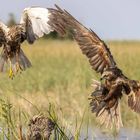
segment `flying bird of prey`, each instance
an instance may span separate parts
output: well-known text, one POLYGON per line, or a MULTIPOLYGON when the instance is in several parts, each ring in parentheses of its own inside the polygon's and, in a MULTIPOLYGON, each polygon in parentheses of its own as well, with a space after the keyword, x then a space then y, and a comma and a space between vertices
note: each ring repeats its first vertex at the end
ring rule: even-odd
POLYGON ((39 7, 28 7, 30 8, 25 8, 22 14, 21 18, 20 23, 11 27, 7 27, 4 23, 0 22, 0 47, 4 47, 2 48, 2 52, 0 58, 0 71, 4 71, 5 69, 5 63, 8 63, 9 65, 9 77, 12 78, 18 72, 24 70, 32 65, 31 64, 31 63, 25 55, 21 48, 21 43, 23 43, 26 39, 29 44, 33 44, 35 40, 36 40, 41 37, 45 34, 47 34, 54 30, 58 32, 61 35, 65 34, 64 33, 64 28, 62 28, 57 22, 56 26, 54 23, 53 26, 53 30, 52 27, 47 23, 49 22, 49 18, 51 14, 48 9, 39 7))
POLYGON ((73 37, 77 42, 78 43, 83 54, 87 57, 92 68, 94 70, 98 73, 100 73, 102 82, 100 82, 94 81, 93 83, 94 89, 91 95, 90 100, 90 104, 92 112, 96 114, 96 116, 101 122, 103 124, 107 127, 111 127, 115 125, 118 129, 119 128, 124 124, 122 124, 120 108, 120 101, 123 95, 127 95, 128 97, 128 106, 134 111, 138 113, 140 113, 140 84, 138 81, 132 80, 127 77, 123 74, 122 70, 119 69, 109 49, 104 41, 99 38, 95 32, 90 29, 88 29, 79 22, 71 15, 65 10, 63 10, 57 6, 55 7, 57 8, 52 8, 48 9, 50 12, 52 16, 50 19, 49 25, 53 27, 52 22, 55 26, 57 22, 58 23, 62 25, 63 25, 64 29, 66 29, 70 31, 73 37))

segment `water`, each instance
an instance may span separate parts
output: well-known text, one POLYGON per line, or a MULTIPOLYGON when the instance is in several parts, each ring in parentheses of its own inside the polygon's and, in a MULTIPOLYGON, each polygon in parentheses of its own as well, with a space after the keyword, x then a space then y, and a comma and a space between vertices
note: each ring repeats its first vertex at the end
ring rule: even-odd
MULTIPOLYGON (((86 132, 87 130, 86 129, 82 129, 80 139, 78 140, 140 140, 140 131, 135 129, 121 128, 119 132, 116 136, 114 136, 106 132, 101 132, 101 130, 99 129, 90 127, 88 131, 88 136, 87 138, 86 132)), ((6 136, 4 140, 7 140, 6 136)), ((1 132, 1 128, 0 130, 1 132)))
POLYGON ((124 128, 120 129, 119 133, 115 136, 112 135, 107 133, 102 132, 98 129, 97 129, 91 128, 93 129, 89 129, 88 137, 87 139, 85 135, 84 132, 81 136, 80 140, 86 140, 84 139, 89 140, 140 140, 140 132, 137 130, 131 129, 133 130, 126 128, 124 128))

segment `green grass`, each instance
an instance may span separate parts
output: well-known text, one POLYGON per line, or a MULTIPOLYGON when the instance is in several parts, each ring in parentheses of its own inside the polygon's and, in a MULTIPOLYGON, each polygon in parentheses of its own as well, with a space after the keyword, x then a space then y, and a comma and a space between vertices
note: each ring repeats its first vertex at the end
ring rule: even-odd
MULTIPOLYGON (((92 90, 91 84, 93 79, 99 79, 100 76, 93 71, 92 71, 87 59, 81 52, 78 46, 75 42, 67 40, 39 40, 32 46, 30 46, 25 42, 22 47, 26 54, 32 62, 33 67, 18 75, 12 80, 8 78, 8 71, 4 74, 0 74, 0 98, 5 101, 10 103, 12 105, 11 114, 13 116, 15 125, 19 124, 18 120, 19 116, 19 110, 20 110, 22 125, 27 128, 28 119, 34 115, 40 112, 46 114, 49 107, 49 102, 56 106, 55 107, 56 114, 57 114, 62 126, 65 126, 73 135, 77 136, 81 127, 81 122, 83 122, 83 125, 87 126, 87 121, 90 124, 97 125, 95 118, 89 111, 89 105, 88 97, 92 90)), ((109 42, 108 44, 115 59, 118 65, 128 77, 138 80, 140 79, 140 42, 109 42)), ((140 116, 130 110, 127 106, 127 101, 125 96, 122 102, 122 117, 125 127, 139 128, 140 124, 140 116)), ((4 123, 6 122, 4 119, 0 122, 4 123)))

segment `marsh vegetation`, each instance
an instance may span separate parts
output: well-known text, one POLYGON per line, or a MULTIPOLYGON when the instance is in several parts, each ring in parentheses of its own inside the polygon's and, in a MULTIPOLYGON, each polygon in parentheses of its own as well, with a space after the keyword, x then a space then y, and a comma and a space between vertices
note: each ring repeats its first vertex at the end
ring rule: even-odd
MULTIPOLYGON (((88 137, 89 127, 90 129, 90 135, 94 135, 94 128, 101 128, 94 116, 90 111, 88 98, 92 90, 91 84, 93 79, 99 80, 99 75, 94 72, 91 68, 86 57, 82 55, 81 51, 78 46, 74 41, 68 40, 43 40, 43 39, 36 42, 34 46, 30 46, 26 43, 23 44, 23 49, 31 61, 33 66, 33 67, 19 74, 12 80, 8 78, 8 72, 5 72, 5 74, 0 74, 0 135, 0 139, 4 139, 4 137, 10 140, 15 139, 19 139, 20 136, 19 131, 21 126, 25 135, 26 129, 30 118, 37 114, 49 115, 50 105, 53 107, 53 114, 57 123, 60 127, 69 137, 74 136, 75 139, 80 139, 80 132, 84 130, 83 138, 88 137)), ((108 46, 109 46, 114 57, 118 65, 129 78, 139 80, 140 78, 140 42, 127 42, 108 42, 108 46)), ((127 105, 127 97, 124 96, 121 102, 122 119, 125 127, 133 129, 139 128, 140 124, 140 116, 130 110, 127 105)), ((110 131, 113 135, 114 130, 110 131)))

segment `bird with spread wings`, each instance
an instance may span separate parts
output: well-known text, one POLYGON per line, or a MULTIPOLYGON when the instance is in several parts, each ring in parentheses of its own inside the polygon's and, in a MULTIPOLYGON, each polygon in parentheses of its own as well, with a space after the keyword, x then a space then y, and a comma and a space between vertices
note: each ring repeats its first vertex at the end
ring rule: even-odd
POLYGON ((61 26, 62 24, 64 28, 65 29, 69 30, 75 40, 78 44, 83 54, 87 57, 92 68, 94 70, 98 73, 100 73, 102 82, 93 81, 94 90, 93 91, 91 95, 90 100, 91 111, 96 114, 96 116, 101 122, 101 124, 103 124, 107 127, 111 127, 115 125, 118 129, 123 125, 122 122, 121 118, 120 105, 120 101, 123 95, 127 95, 128 97, 128 106, 134 111, 138 113, 140 112, 140 84, 138 81, 132 80, 126 77, 118 67, 109 49, 104 41, 99 38, 95 32, 90 29, 88 29, 79 22, 70 14, 65 10, 63 10, 56 5, 56 8, 51 8, 47 9, 49 10, 51 14, 50 19, 48 24, 53 28, 58 22, 61 26))
POLYGON ((6 67, 5 64, 8 63, 9 65, 9 77, 12 78, 13 78, 14 75, 20 71, 24 70, 29 67, 31 67, 31 63, 27 57, 25 55, 21 48, 21 43, 22 43, 26 40, 29 44, 33 44, 35 40, 39 39, 41 37, 45 34, 49 34, 50 32, 55 30, 56 31, 61 35, 65 34, 64 33, 64 28, 62 28, 60 24, 59 26, 58 23, 52 27, 48 24, 49 18, 51 14, 48 9, 39 7, 28 7, 30 8, 25 8, 22 14, 21 18, 20 23, 11 27, 7 27, 4 23, 0 22, 0 47, 2 47, 2 52, 0 58, 0 72, 5 71, 6 67))

